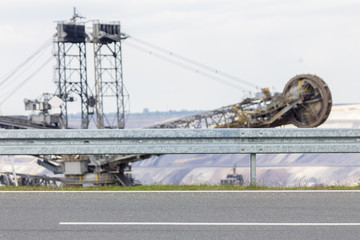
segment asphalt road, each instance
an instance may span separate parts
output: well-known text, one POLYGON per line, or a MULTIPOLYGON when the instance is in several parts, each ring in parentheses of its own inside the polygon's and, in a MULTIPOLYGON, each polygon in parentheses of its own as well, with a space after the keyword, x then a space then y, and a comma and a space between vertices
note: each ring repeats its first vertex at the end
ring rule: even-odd
POLYGON ((345 192, 340 192, 165 192, 131 192, 100 192, 96 193, 84 192, 0 192, 0 239, 156 239, 333 239, 360 239, 360 192, 345 192))

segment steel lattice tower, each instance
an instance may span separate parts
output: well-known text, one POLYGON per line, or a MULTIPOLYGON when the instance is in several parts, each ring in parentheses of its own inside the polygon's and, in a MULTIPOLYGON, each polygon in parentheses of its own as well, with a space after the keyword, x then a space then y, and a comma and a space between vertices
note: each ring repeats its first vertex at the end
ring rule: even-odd
POLYGON ((95 67, 95 82, 96 102, 97 124, 97 128, 124 128, 125 124, 125 97, 126 99, 122 73, 122 62, 121 41, 122 39, 120 29, 120 24, 118 22, 107 24, 94 23, 93 26, 94 61, 95 67))
POLYGON ((93 113, 92 108, 95 104, 92 97, 90 96, 87 78, 86 47, 86 40, 85 25, 73 23, 69 24, 58 23, 57 28, 57 33, 54 38, 55 49, 54 54, 57 60, 55 82, 57 85, 57 91, 56 95, 64 102, 62 109, 62 128, 68 128, 68 103, 75 101, 77 96, 80 97, 81 107, 81 128, 88 128, 89 122, 89 115, 93 113))

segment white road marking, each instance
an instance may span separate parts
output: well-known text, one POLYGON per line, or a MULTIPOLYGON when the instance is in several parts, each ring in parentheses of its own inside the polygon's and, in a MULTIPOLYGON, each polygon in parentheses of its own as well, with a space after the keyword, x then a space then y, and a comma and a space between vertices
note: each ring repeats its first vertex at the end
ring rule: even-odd
POLYGON ((59 225, 82 225, 86 226, 95 225, 118 225, 129 226, 133 225, 134 226, 138 225, 145 226, 360 226, 360 223, 253 223, 231 222, 227 222, 229 223, 223 222, 60 222, 59 225))

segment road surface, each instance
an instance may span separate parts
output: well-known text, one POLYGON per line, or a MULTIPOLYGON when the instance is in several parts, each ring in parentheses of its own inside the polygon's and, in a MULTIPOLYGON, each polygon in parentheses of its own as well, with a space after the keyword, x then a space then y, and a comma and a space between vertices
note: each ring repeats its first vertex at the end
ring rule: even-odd
POLYGON ((0 239, 157 239, 334 239, 360 239, 360 191, 353 191, 323 192, 319 191, 299 192, 260 192, 255 192, 0 192, 0 239))

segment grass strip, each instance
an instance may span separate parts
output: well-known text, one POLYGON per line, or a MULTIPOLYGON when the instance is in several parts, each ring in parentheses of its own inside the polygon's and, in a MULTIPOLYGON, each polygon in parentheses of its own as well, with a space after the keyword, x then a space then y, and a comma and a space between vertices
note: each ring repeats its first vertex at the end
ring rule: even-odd
POLYGON ((360 190, 360 185, 356 186, 331 186, 317 185, 309 187, 304 186, 292 187, 279 187, 257 186, 243 186, 221 185, 161 185, 156 184, 152 185, 145 185, 128 187, 116 186, 100 186, 86 187, 76 186, 54 187, 45 187, 23 186, 15 187, 17 186, 6 186, 0 187, 0 191, 218 191, 224 190, 229 191, 237 191, 260 190, 264 191, 269 190, 277 190, 281 191, 286 190, 360 190))

